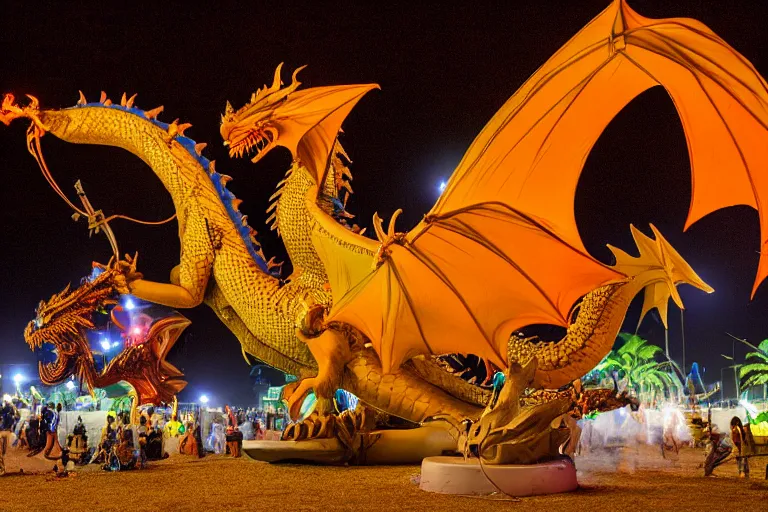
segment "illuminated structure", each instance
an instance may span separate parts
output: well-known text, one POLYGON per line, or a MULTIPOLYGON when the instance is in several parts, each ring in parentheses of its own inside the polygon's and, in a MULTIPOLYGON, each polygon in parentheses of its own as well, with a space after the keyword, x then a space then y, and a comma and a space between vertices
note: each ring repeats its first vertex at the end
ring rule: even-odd
MULTIPOLYGON (((718 208, 747 203, 765 212, 764 198, 755 193, 767 185, 768 110, 765 82, 745 59, 702 24, 687 19, 649 20, 632 11, 623 0, 616 0, 536 72, 490 121, 468 150, 433 209, 407 234, 395 231, 396 214, 385 231, 379 216, 374 216, 375 241, 350 224, 343 189, 350 191, 344 150, 336 139, 343 121, 360 98, 375 84, 300 89, 296 75, 283 89, 278 68, 272 85, 254 93, 249 103, 237 111, 228 104, 220 130, 234 157, 255 151, 254 162, 278 144, 289 149, 295 159, 270 208, 295 270, 284 279, 275 274, 279 266, 264 256, 235 199, 225 187, 230 178, 216 172, 213 163, 201 155, 204 147, 183 135, 189 125, 156 121, 160 108, 142 112, 124 95, 118 106, 102 95, 101 101, 61 110, 41 110, 36 99, 23 108, 6 96, 1 113, 5 123, 22 116, 32 120, 28 143, 44 169, 38 139, 48 132, 68 142, 120 146, 147 161, 172 196, 180 225, 182 255, 169 284, 143 280, 132 257, 114 264, 119 292, 176 308, 194 307, 205 301, 240 340, 244 352, 301 379, 285 388, 292 416, 297 417, 304 398, 312 389, 317 397, 317 415, 310 419, 306 437, 333 436, 332 397, 337 388, 348 389, 364 403, 416 423, 437 416, 474 423, 465 444, 477 448, 481 459, 497 464, 531 463, 553 455, 569 433, 551 422, 572 409, 572 399, 537 391, 567 385, 594 367, 610 349, 633 296, 645 289, 644 313, 656 306, 665 322, 668 298, 683 306, 675 285, 685 283, 712 292, 656 229, 652 239, 632 229, 640 253, 637 259, 611 246, 617 261, 613 268, 598 262, 586 252, 575 224, 573 201, 582 166, 595 141, 614 116, 639 93, 658 84, 666 88, 677 106, 689 144, 694 186, 688 225, 718 208), (507 383, 492 394, 446 373, 432 356, 472 352, 504 371, 507 383), (531 323, 566 326, 567 336, 549 345, 510 334, 531 323)), ((763 252, 755 288, 768 273, 768 260, 763 252)), ((768 218, 761 215, 762 239, 768 241, 768 218)))
MULTIPOLYGON (((56 385, 66 382, 74 387, 74 383, 69 379, 73 376, 87 387, 89 391, 110 386, 124 380, 132 386, 138 399, 135 405, 169 403, 173 402, 176 394, 186 386, 182 373, 165 359, 169 351, 185 328, 189 325, 189 320, 178 314, 172 314, 151 323, 141 343, 130 343, 107 362, 98 371, 87 335, 96 330, 97 315, 106 315, 111 308, 113 320, 118 297, 115 281, 118 272, 112 269, 101 269, 89 278, 84 279, 78 288, 70 290, 69 286, 38 306, 36 318, 29 323, 23 335, 31 350, 41 350, 44 344, 50 344, 55 348, 55 361, 39 363, 38 372, 44 385, 56 385)), ((104 352, 114 346, 100 336, 100 343, 104 352)))

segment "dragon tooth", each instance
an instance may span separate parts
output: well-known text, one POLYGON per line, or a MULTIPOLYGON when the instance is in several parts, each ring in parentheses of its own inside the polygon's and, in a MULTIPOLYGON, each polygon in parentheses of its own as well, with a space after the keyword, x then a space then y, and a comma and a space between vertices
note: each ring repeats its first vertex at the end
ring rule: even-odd
POLYGON ((135 93, 127 100, 126 105, 127 108, 132 108, 134 103, 134 101, 137 95, 137 93, 135 93))
POLYGON ((194 149, 197 155, 200 156, 203 150, 207 145, 207 143, 203 142, 195 144, 194 149))
POLYGON ((84 105, 88 102, 87 101, 82 91, 78 91, 79 93, 79 99, 77 103, 77 105, 84 105))
POLYGON ((145 111, 144 114, 145 118, 150 119, 148 120, 156 119, 159 114, 164 110, 164 106, 160 106, 148 111, 145 111))

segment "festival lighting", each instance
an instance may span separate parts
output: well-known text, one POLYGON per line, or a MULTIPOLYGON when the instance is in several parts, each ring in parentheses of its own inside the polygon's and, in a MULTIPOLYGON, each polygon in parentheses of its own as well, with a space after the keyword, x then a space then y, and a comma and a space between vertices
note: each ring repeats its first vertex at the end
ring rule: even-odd
POLYGON ((110 346, 111 346, 109 341, 105 339, 100 340, 100 344, 103 350, 105 351, 109 350, 110 346))
POLYGON ((134 327, 132 330, 132 334, 134 335, 138 335, 141 334, 141 329, 138 327, 134 327))
POLYGON ((207 395, 201 395, 199 399, 199 401, 203 404, 207 404, 209 401, 209 397, 208 399, 207 395))
POLYGON ((16 386, 19 386, 20 384, 24 379, 23 375, 19 374, 15 374, 17 375, 14 375, 13 380, 16 386))
POLYGON ((441 193, 444 191, 447 185, 448 184, 444 181, 441 181, 438 188, 441 193))
POLYGON ((130 311, 131 310, 135 309, 135 304, 131 298, 127 298, 124 304, 125 309, 130 311))
POLYGON ((74 390, 76 386, 74 382, 71 380, 66 383, 66 388, 70 391, 74 390))

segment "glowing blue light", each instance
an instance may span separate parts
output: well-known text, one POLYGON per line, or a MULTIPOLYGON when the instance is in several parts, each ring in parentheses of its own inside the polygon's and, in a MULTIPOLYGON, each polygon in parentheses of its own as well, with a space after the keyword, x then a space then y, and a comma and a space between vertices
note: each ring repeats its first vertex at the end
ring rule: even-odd
POLYGON ((18 386, 24 379, 23 375, 19 374, 15 374, 13 378, 14 383, 18 386))
POLYGON ((207 395, 201 395, 199 401, 203 404, 207 404, 209 401, 209 397, 208 399, 207 395))
POLYGON ((71 380, 66 383, 66 388, 71 391, 75 389, 76 386, 75 383, 71 380))
POLYGON ((100 340, 100 344, 103 350, 105 351, 109 350, 109 349, 111 345, 109 341, 105 339, 100 340))
POLYGON ((442 193, 445 189, 447 187, 447 183, 445 181, 441 181, 439 185, 439 191, 442 193))
POLYGON ((135 304, 131 298, 127 298, 124 305, 125 309, 130 311, 131 310, 135 309, 135 304))

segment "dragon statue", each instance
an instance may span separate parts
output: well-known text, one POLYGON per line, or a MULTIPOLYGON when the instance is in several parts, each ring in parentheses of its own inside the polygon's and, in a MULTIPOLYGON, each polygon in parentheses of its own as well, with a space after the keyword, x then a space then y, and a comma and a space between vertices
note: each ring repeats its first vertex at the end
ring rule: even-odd
MULTIPOLYGON (((556 453, 567 435, 554 421, 574 408, 573 395, 541 391, 566 387, 592 369, 610 350, 633 297, 644 289, 643 315, 656 306, 665 322, 668 298, 683 307, 676 286, 684 283, 712 292, 655 228, 653 239, 632 228, 639 257, 609 246, 617 261, 612 268, 592 258, 585 249, 576 226, 573 203, 577 181, 589 151, 610 120, 631 100, 651 86, 662 85, 674 99, 688 139, 694 187, 688 225, 716 209, 736 204, 763 205, 753 185, 766 176, 764 151, 768 122, 765 82, 745 59, 701 23, 689 19, 650 20, 637 14, 622 0, 616 0, 533 75, 490 121, 467 151, 434 208, 407 234, 395 231, 396 212, 385 231, 377 214, 374 218, 375 241, 350 224, 341 190, 351 191, 345 153, 338 141, 342 122, 363 95, 378 86, 371 84, 300 89, 296 72, 286 88, 277 69, 272 85, 258 90, 242 109, 226 108, 220 131, 233 157, 254 153, 254 162, 278 145, 289 149, 294 160, 269 209, 294 269, 283 279, 263 253, 234 196, 224 187, 229 180, 202 153, 204 146, 183 135, 189 124, 158 122, 162 107, 143 112, 125 94, 117 105, 106 97, 65 109, 41 109, 35 97, 24 107, 6 95, 0 110, 1 121, 29 118, 28 145, 45 171, 39 140, 47 132, 67 142, 122 147, 148 163, 170 194, 177 214, 182 255, 167 284, 144 280, 133 257, 115 263, 117 291, 175 308, 190 308, 205 302, 238 338, 245 353, 300 378, 284 395, 295 418, 308 391, 316 392, 318 406, 307 430, 309 438, 332 436, 333 392, 346 388, 373 409, 417 423, 439 416, 468 426, 465 444, 492 463, 531 463, 556 453), (492 391, 474 385, 445 370, 438 356, 471 353, 504 372, 506 382, 492 391), (554 343, 512 334, 534 323, 565 327, 567 335, 554 343), (487 277, 477 277, 475 268, 483 268, 487 277)), ((762 260, 755 288, 768 272, 762 260)))
POLYGON ((87 332, 95 328, 93 316, 116 306, 119 295, 115 287, 116 277, 121 274, 114 268, 97 268, 98 274, 91 278, 85 278, 79 287, 71 290, 69 286, 38 306, 36 318, 26 326, 23 337, 32 351, 39 349, 47 342, 53 345, 57 356, 55 361, 48 363, 39 362, 39 376, 44 385, 58 385, 73 376, 85 385, 91 393, 97 388, 103 388, 125 380, 132 386, 138 399, 136 405, 172 403, 176 395, 186 386, 182 372, 166 360, 166 356, 182 332, 191 322, 177 313, 155 321, 148 330, 144 343, 131 345, 119 353, 98 373, 87 337, 87 332))

